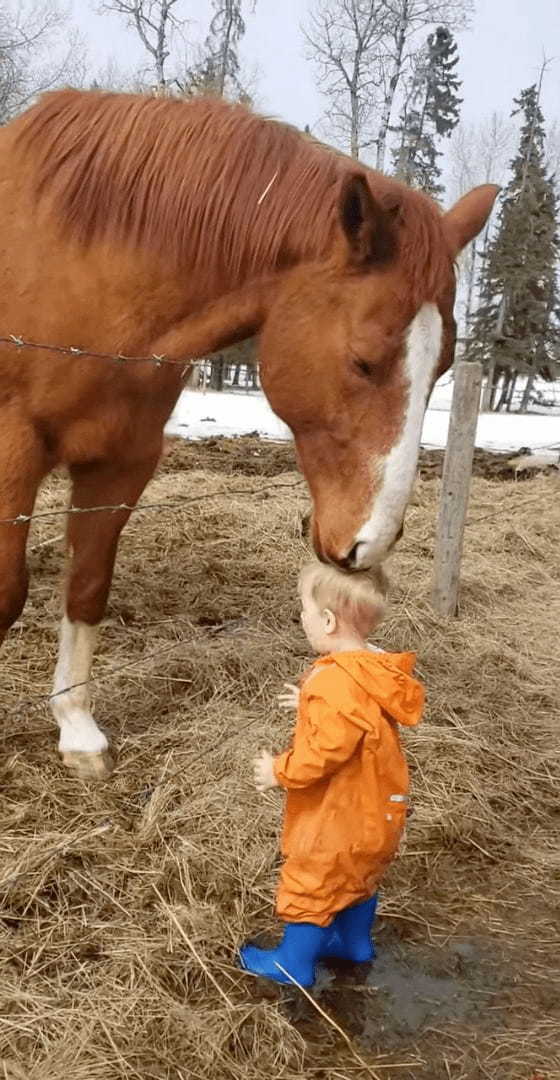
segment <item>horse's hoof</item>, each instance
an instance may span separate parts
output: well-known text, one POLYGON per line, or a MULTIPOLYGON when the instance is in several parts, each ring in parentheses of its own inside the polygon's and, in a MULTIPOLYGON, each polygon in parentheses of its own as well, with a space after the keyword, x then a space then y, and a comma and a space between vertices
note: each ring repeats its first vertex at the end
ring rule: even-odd
POLYGON ((61 753, 64 766, 70 770, 77 777, 84 780, 103 780, 111 776, 114 766, 110 753, 106 750, 96 753, 74 751, 61 753))

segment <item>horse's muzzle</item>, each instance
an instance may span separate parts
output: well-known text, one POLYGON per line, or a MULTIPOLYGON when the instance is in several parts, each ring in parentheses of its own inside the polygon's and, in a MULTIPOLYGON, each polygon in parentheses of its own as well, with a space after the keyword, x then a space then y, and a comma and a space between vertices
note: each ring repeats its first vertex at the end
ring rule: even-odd
MULTIPOLYGON (((326 560, 337 566, 341 569, 347 572, 365 571, 374 569, 381 565, 378 557, 376 558, 370 544, 365 539, 354 543, 351 549, 345 556, 337 558, 329 557, 326 560)), ((403 536, 404 526, 402 523, 399 529, 385 555, 389 555, 392 550, 403 536)))

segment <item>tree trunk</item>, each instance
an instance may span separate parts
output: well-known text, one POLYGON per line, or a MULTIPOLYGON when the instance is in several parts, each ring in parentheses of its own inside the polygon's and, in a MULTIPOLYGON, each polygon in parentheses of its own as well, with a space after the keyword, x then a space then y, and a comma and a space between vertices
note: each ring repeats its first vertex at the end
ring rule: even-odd
POLYGON ((426 84, 419 126, 415 142, 412 151, 409 155, 408 166, 409 177, 406 178, 406 183, 410 184, 414 175, 417 155, 423 135, 424 126, 428 101, 429 87, 428 80, 426 84))
POLYGON ((504 371, 503 376, 504 381, 503 382, 499 399, 496 408, 497 412, 501 411, 502 407, 506 405, 508 399, 511 381, 512 381, 512 374, 508 371, 504 371))
POLYGON ((492 403, 495 393, 495 387, 494 383, 495 379, 495 362, 493 358, 490 362, 485 385, 483 390, 481 402, 481 412, 489 412, 492 408, 492 403))
POLYGON ((406 33, 408 25, 408 16, 409 0, 401 0, 401 10, 395 38, 396 51, 393 60, 392 70, 382 111, 381 120, 378 133, 377 144, 376 169, 383 172, 385 161, 387 134, 390 122, 395 95, 400 78, 402 66, 402 60, 406 38, 406 33))
POLYGON ((240 375, 241 365, 235 365, 234 369, 234 373, 232 383, 232 387, 238 387, 240 380, 240 375))
POLYGON ((357 95, 353 89, 351 92, 351 122, 350 145, 350 151, 351 157, 357 160, 359 157, 359 130, 358 107, 357 95))
POLYGON ((190 389, 195 390, 199 388, 201 380, 201 368, 199 363, 193 364, 189 373, 184 383, 184 386, 190 389))
POLYGON ((229 52, 234 18, 233 4, 231 2, 226 5, 227 19, 226 31, 221 45, 220 66, 216 86, 217 91, 220 97, 224 96, 227 73, 228 56, 229 52))
POLYGON ((500 382, 503 372, 496 364, 494 370, 494 378, 493 385, 491 389, 490 404, 490 411, 498 411, 496 401, 500 382))
POLYGON ((165 31, 164 26, 160 26, 158 34, 158 44, 155 59, 158 84, 160 91, 164 91, 166 84, 164 67, 165 63, 165 60, 168 54, 165 48, 165 31))
POLYGON ((510 385, 509 385, 506 403, 506 411, 511 413, 511 409, 516 386, 517 378, 517 372, 512 372, 510 378, 510 385))
POLYGON ((468 254, 467 287, 467 293, 465 309, 465 335, 468 335, 472 313, 475 279, 476 257, 476 246, 474 241, 469 245, 468 254))
POLYGON ((522 398, 519 411, 523 413, 527 411, 530 402, 530 398, 533 390, 536 374, 533 373, 528 376, 522 398))
POLYGON ((176 0, 162 0, 159 16, 159 22, 157 26, 146 16, 140 3, 136 3, 132 11, 128 8, 116 6, 112 9, 132 15, 139 36, 146 49, 153 57, 156 71, 157 85, 157 96, 164 96, 166 91, 165 62, 169 55, 169 49, 167 45, 167 24, 170 17, 170 9, 176 0), (155 43, 149 39, 147 31, 148 26, 157 33, 155 43))
POLYGON ((351 157, 357 160, 359 158, 360 142, 359 94, 358 93, 360 70, 360 62, 361 54, 357 47, 354 57, 352 80, 349 87, 350 93, 351 126, 350 135, 350 151, 351 157))
POLYGON ((210 387, 212 390, 219 391, 223 391, 224 371, 224 361, 222 357, 214 357, 211 362, 210 387))

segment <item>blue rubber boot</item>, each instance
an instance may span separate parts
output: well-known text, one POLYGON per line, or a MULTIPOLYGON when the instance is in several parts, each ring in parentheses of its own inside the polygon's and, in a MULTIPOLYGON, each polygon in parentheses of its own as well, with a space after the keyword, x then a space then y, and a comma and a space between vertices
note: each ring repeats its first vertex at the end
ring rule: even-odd
POLYGON ((330 958, 344 960, 354 963, 364 963, 371 962, 375 957, 375 950, 371 935, 377 907, 377 894, 371 898, 357 905, 345 909, 339 912, 329 929, 330 935, 321 954, 322 958, 330 958))
POLYGON ((290 978, 281 971, 280 967, 290 974, 296 982, 305 987, 312 986, 315 980, 315 970, 317 961, 322 954, 328 938, 331 933, 331 927, 323 928, 311 923, 286 924, 282 941, 275 949, 267 950, 250 945, 243 946, 239 952, 241 966, 246 971, 259 976, 270 979, 282 984, 291 984, 290 978))

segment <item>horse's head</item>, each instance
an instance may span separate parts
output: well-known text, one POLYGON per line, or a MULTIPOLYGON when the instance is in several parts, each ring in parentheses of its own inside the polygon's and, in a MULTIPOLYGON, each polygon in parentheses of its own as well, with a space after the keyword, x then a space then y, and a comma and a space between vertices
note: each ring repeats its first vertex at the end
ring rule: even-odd
MULTIPOLYGON (((414 480, 425 408, 435 380, 452 364, 455 341, 454 303, 455 293, 454 258, 478 234, 488 218, 498 189, 492 185, 475 189, 441 218, 429 207, 431 238, 418 230, 415 241, 406 245, 399 205, 381 206, 372 196, 365 176, 353 174, 343 182, 338 207, 338 226, 332 257, 327 262, 302 264, 288 271, 265 320, 260 345, 262 382, 271 406, 293 432, 298 458, 313 498, 313 540, 318 557, 351 570, 380 565, 402 531, 404 516, 414 480), (418 262, 425 267, 426 282, 418 284, 418 262), (431 273, 431 256, 440 263, 438 273, 431 273)), ((426 214, 425 202, 418 209, 426 214)))

